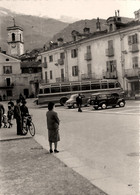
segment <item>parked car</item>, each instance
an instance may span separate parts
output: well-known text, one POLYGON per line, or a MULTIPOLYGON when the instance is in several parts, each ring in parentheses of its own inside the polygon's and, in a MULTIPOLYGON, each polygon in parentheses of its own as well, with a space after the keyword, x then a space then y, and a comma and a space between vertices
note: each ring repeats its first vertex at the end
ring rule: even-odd
MULTIPOLYGON (((77 108, 76 98, 78 95, 79 94, 75 94, 71 95, 69 99, 66 101, 65 106, 69 108, 77 108)), ((88 101, 89 97, 84 96, 86 95, 81 94, 82 98, 82 106, 87 106, 88 105, 88 101)))
POLYGON ((123 94, 119 94, 115 93, 109 94, 98 93, 96 94, 92 94, 89 100, 88 99, 88 103, 89 103, 97 110, 99 108, 105 109, 110 106, 113 107, 119 106, 120 107, 124 107, 125 105, 125 99, 123 98, 123 94))

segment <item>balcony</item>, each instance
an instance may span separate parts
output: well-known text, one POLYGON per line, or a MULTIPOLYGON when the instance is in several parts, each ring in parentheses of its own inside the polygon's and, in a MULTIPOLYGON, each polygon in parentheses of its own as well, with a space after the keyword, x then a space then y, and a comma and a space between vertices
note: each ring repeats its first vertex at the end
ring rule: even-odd
POLYGON ((8 85, 6 84, 2 84, 0 85, 0 89, 10 89, 14 88, 14 83, 12 83, 8 85))
POLYGON ((137 42, 136 44, 129 45, 129 51, 133 53, 140 51, 139 50, 137 42))
POLYGON ((136 77, 140 78, 140 68, 135 68, 133 69, 125 69, 124 77, 125 76, 127 78, 132 78, 136 77))
POLYGON ((117 73, 117 71, 110 72, 106 71, 104 76, 105 76, 106 79, 117 79, 118 78, 117 73))
POLYGON ((110 57, 114 56, 114 48, 110 48, 106 49, 106 56, 110 57))
POLYGON ((95 76, 95 74, 93 73, 89 74, 82 74, 81 76, 81 80, 89 80, 96 79, 95 76))
POLYGON ((60 59, 62 58, 58 59, 58 64, 63 65, 64 65, 64 59, 60 59))
POLYGON ((84 59, 88 61, 91 60, 92 60, 92 58, 91 53, 85 53, 84 59))

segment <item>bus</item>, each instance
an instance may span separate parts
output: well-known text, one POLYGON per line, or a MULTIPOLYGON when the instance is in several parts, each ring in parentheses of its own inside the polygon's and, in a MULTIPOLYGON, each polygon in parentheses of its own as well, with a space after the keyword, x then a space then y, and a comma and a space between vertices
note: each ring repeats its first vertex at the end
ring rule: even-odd
POLYGON ((90 97, 91 94, 99 92, 119 93, 123 92, 123 90, 120 84, 117 80, 113 79, 105 79, 101 80, 92 81, 76 82, 72 82, 45 84, 40 84, 39 89, 39 93, 37 97, 37 104, 41 105, 42 104, 47 104, 51 101, 55 103, 59 103, 60 105, 64 105, 67 100, 69 99, 72 94, 76 94, 80 93, 85 95, 86 97, 90 97))

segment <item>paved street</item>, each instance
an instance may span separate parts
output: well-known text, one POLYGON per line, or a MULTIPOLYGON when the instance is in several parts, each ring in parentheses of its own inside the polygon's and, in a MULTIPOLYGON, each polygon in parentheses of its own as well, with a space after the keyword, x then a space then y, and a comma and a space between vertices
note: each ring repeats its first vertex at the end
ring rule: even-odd
MULTIPOLYGON (((84 107, 82 113, 78 113, 76 109, 68 109, 64 107, 56 107, 55 109, 58 113, 61 122, 60 129, 61 140, 59 143, 59 147, 60 153, 54 155, 74 170, 86 178, 92 183, 110 195, 129 195, 138 194, 139 155, 139 126, 140 108, 139 101, 127 101, 126 108, 120 108, 101 110, 96 111, 91 107, 84 107)), ((36 134, 35 138, 44 148, 48 149, 48 140, 45 115, 48 108, 40 108, 32 103, 32 100, 29 100, 27 106, 30 106, 30 112, 33 116, 33 121, 36 127, 36 134)))
MULTIPOLYGON (((78 113, 76 109, 68 109, 64 107, 57 107, 54 109, 58 112, 61 122, 60 129, 61 141, 59 144, 59 148, 61 152, 57 155, 59 158, 70 166, 76 171, 85 176, 95 184, 106 192, 112 195, 115 194, 128 194, 129 190, 131 194, 138 193, 138 177, 139 163, 138 165, 139 157, 139 122, 140 112, 139 101, 128 101, 125 108, 120 108, 101 110, 96 111, 91 107, 83 108, 83 113, 78 113), (110 188, 108 192, 108 185, 112 185, 112 192, 110 188)), ((47 108, 42 108, 40 109, 30 109, 30 111, 33 115, 33 118, 38 136, 38 140, 42 145, 45 143, 44 147, 48 147, 46 141, 47 139, 46 120, 45 115, 47 108)))

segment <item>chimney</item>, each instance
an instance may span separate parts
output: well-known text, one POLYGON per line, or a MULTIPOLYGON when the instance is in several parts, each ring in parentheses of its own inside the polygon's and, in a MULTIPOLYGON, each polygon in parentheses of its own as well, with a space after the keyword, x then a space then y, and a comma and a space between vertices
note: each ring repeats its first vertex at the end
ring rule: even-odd
POLYGON ((96 27, 96 31, 101 31, 101 28, 100 24, 99 17, 97 18, 96 27))
POLYGON ((61 37, 57 39, 58 45, 58 46, 62 46, 63 44, 63 37, 62 39, 61 37))

